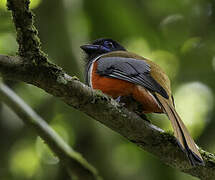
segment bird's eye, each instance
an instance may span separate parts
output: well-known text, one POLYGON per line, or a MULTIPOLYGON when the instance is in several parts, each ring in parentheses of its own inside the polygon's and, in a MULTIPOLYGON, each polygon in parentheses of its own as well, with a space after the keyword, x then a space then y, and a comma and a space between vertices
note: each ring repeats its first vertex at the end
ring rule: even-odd
POLYGON ((104 44, 107 48, 114 48, 114 47, 113 43, 109 41, 105 41, 104 44))

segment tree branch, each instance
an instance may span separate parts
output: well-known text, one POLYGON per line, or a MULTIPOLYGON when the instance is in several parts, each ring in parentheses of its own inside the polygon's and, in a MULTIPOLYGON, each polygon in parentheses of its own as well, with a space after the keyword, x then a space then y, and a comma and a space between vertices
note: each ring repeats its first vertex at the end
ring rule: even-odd
POLYGON ((0 83, 0 99, 5 103, 24 121, 26 125, 36 131, 39 136, 45 141, 52 150, 59 158, 64 165, 66 165, 67 168, 70 173, 69 173, 72 177, 74 176, 78 177, 79 180, 101 180, 95 168, 90 165, 81 155, 73 150, 69 145, 65 143, 61 137, 39 116, 20 98, 8 87, 2 83, 0 83))
POLYGON ((14 24, 16 29, 17 37, 17 41, 19 45, 19 50, 18 52, 20 57, 26 57, 28 61, 30 61, 33 63, 43 63, 47 61, 47 59, 45 55, 41 50, 41 45, 40 40, 38 37, 38 32, 33 23, 35 21, 33 20, 34 16, 33 14, 29 9, 30 0, 7 0, 7 4, 8 10, 11 10, 14 24))
POLYGON ((40 49, 40 42, 35 28, 33 24, 32 15, 28 8, 29 0, 8 0, 8 6, 12 13, 17 32, 17 38, 19 46, 19 57, 0 56, 0 73, 4 78, 9 79, 23 81, 27 83, 32 84, 59 98, 69 105, 87 114, 120 134, 143 149, 155 155, 165 163, 170 166, 197 177, 207 180, 215 179, 215 156, 205 151, 201 150, 202 156, 205 162, 205 166, 192 167, 183 153, 177 145, 174 136, 165 133, 160 129, 142 119, 133 112, 129 112, 126 108, 122 107, 111 98, 98 91, 95 91, 78 81, 76 77, 71 77, 65 73, 62 69, 53 64, 49 63, 40 49))
POLYGON ((202 150, 200 152, 205 162, 205 166, 192 167, 189 163, 185 155, 177 145, 175 138, 171 135, 162 131, 162 130, 142 119, 134 113, 129 111, 125 108, 121 106, 111 98, 103 94, 99 91, 95 91, 78 81, 77 78, 71 77, 59 68, 54 65, 28 65, 22 58, 18 57, 4 56, 0 55, 0 68, 1 76, 8 79, 23 81, 34 85, 59 98, 69 105, 87 114, 125 137, 132 142, 139 146, 143 149, 155 155, 166 164, 179 170, 200 178, 211 180, 215 178, 215 156, 212 154, 202 150))

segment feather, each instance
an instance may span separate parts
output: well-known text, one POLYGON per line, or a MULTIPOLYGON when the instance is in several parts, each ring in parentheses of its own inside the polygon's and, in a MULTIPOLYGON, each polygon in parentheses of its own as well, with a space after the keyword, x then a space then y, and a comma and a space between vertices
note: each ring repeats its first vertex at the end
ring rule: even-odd
POLYGON ((165 99, 161 96, 158 94, 155 95, 157 100, 163 108, 171 122, 174 131, 174 135, 177 139, 182 150, 185 151, 190 161, 193 166, 200 165, 204 165, 203 159, 202 158, 194 141, 190 135, 186 127, 178 114, 175 109, 171 102, 165 99))
POLYGON ((150 72, 151 70, 150 65, 143 60, 132 58, 114 56, 110 57, 105 57, 105 54, 102 58, 101 56, 97 61, 98 64, 97 73, 102 76, 110 77, 119 79, 131 82, 142 86, 151 91, 156 92, 163 96, 163 97, 168 99, 169 97, 167 93, 163 87, 151 76, 150 72))

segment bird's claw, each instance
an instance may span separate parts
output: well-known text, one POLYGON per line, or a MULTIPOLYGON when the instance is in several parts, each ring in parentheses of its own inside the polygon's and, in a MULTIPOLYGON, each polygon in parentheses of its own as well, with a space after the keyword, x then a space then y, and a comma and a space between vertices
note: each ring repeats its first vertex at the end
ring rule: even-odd
POLYGON ((125 103, 121 102, 121 96, 119 96, 114 100, 122 106, 125 106, 125 103))

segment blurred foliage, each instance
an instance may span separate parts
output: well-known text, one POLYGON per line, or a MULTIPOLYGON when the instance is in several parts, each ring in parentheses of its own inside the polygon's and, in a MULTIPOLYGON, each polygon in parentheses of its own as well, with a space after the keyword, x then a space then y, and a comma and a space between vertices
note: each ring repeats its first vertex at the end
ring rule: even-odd
MULTIPOLYGON (((214 104, 215 78, 215 1, 209 0, 146 0, 110 0, 106 1, 92 0, 31 0, 31 6, 36 16, 35 20, 41 39, 43 48, 49 56, 51 60, 61 66, 72 75, 83 77, 83 61, 84 55, 78 47, 82 44, 101 37, 110 37, 121 42, 128 50, 151 59, 160 65, 170 77, 177 110, 193 136, 200 146, 212 152, 215 152, 215 144, 214 140, 215 132, 215 108, 214 104)), ((15 82, 7 82, 32 107, 71 145, 80 152, 96 167, 105 179, 117 180, 144 179, 151 180, 158 179, 193 180, 197 178, 186 175, 164 165, 158 160, 148 153, 143 151, 104 126, 91 120, 81 113, 68 107, 56 98, 52 97, 43 91, 33 86, 15 82)), ((68 179, 64 169, 60 166, 58 160, 40 138, 36 137, 35 133, 25 127, 19 119, 4 105, 0 105, 0 160, 0 179, 11 180, 40 180, 51 179, 55 180, 68 179)), ((17 50, 16 35, 11 19, 11 15, 6 9, 6 0, 0 0, 0 54, 15 55, 17 50)), ((172 131, 168 120, 165 115, 151 114, 152 122, 168 131, 172 131)))

